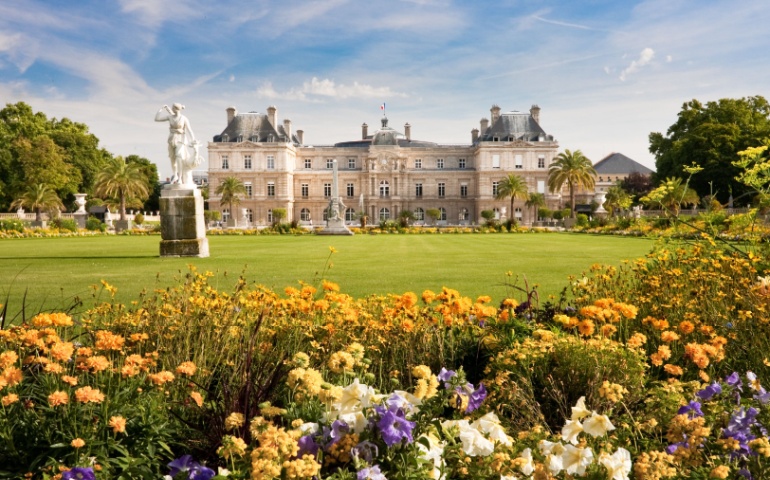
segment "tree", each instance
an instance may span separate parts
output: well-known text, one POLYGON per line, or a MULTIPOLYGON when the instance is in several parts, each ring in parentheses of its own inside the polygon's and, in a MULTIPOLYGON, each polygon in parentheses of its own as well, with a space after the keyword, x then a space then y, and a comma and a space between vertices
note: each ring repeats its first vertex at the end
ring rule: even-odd
MULTIPOLYGON (((653 184, 660 185, 666 178, 687 176, 684 168, 694 163, 704 168, 691 178, 690 185, 701 197, 714 192, 721 203, 727 203, 730 193, 737 199, 752 191, 749 187, 735 180, 741 169, 731 162, 737 160, 739 151, 767 144, 770 139, 770 105, 766 99, 760 96, 736 99, 722 99, 704 104, 696 100, 684 103, 675 123, 668 128, 665 136, 657 131, 649 135, 650 151, 656 158, 656 172, 653 176, 653 184)), ((749 197, 745 196, 745 202, 751 201, 749 197)))
POLYGON ((287 215, 287 210, 283 208, 275 208, 277 209, 273 209, 273 225, 276 226, 281 224, 283 219, 285 219, 287 215))
POLYGON ((411 222, 415 220, 415 215, 410 209, 404 209, 399 212, 399 223, 402 228, 408 227, 411 222))
POLYGON ((696 205, 699 201, 699 197, 696 191, 689 187, 687 183, 683 183, 682 179, 670 177, 664 181, 661 185, 653 190, 647 195, 639 199, 648 206, 661 208, 665 210, 667 215, 677 216, 682 205, 689 206, 696 205))
POLYGON ((130 155, 125 158, 127 163, 136 163, 140 168, 145 177, 149 195, 147 199, 141 207, 146 211, 155 211, 159 210, 159 201, 161 190, 157 165, 146 158, 136 155, 130 155))
POLYGON ((435 224, 440 217, 441 216, 441 212, 439 209, 435 208, 429 208, 431 209, 427 209, 425 213, 428 217, 432 219, 434 224, 435 224))
POLYGON ((567 149, 565 151, 557 155, 556 159, 551 165, 549 169, 548 184, 551 192, 555 192, 561 190, 564 184, 568 184, 570 198, 571 212, 571 218, 576 218, 575 199, 576 189, 580 187, 591 189, 595 186, 595 178, 596 172, 590 160, 582 154, 580 150, 571 151, 567 149))
POLYGON ((22 195, 11 204, 11 209, 23 208, 27 208, 34 211, 36 215, 36 222, 42 222, 42 212, 59 210, 63 208, 63 204, 55 191, 45 184, 35 184, 28 187, 22 195))
POLYGON ((625 210, 631 207, 633 198, 629 193, 624 190, 620 184, 610 186, 606 194, 604 207, 609 213, 610 217, 613 217, 618 210, 625 210))
MULTIPOLYGON (((230 213, 235 220, 235 213, 232 207, 239 205, 241 196, 246 194, 246 186, 237 177, 229 176, 222 180, 215 190, 215 194, 220 196, 220 204, 228 204, 230 213)), ((274 219, 275 217, 275 210, 274 212, 274 219)))
POLYGON ((652 189, 652 184, 650 176, 637 172, 632 172, 625 178, 620 183, 621 188, 633 197, 637 199, 649 193, 652 189))
POLYGON ((531 193, 525 203, 526 207, 537 212, 540 208, 546 206, 546 201, 544 193, 531 193))
POLYGON ((509 174, 499 183, 495 199, 500 200, 510 198, 510 209, 509 218, 514 218, 514 203, 515 199, 526 200, 529 198, 528 188, 525 180, 521 176, 514 174, 509 174))
POLYGON ((118 201, 121 222, 126 222, 126 206, 129 201, 146 199, 149 194, 147 186, 147 180, 139 164, 126 162, 122 157, 118 156, 110 160, 103 170, 97 175, 95 183, 95 194, 106 199, 114 199, 118 201))

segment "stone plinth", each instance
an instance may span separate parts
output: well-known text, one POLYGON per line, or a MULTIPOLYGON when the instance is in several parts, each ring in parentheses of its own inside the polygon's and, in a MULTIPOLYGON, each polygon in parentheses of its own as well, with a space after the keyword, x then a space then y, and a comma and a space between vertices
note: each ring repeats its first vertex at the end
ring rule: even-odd
POLYGON ((183 185, 172 184, 164 186, 161 192, 160 205, 161 231, 160 255, 172 257, 209 257, 208 241, 206 237, 203 200, 201 193, 197 188, 183 185))
POLYGON ((354 235, 354 233, 345 225, 344 221, 340 218, 332 219, 327 221, 327 225, 322 229, 316 232, 316 234, 321 235, 354 235))

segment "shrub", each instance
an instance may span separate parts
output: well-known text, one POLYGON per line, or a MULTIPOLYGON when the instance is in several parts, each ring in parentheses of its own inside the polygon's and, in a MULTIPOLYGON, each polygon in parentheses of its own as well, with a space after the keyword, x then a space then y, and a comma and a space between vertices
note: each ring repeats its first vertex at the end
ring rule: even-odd
POLYGON ((145 221, 145 217, 142 213, 138 213, 134 215, 134 223, 138 225, 142 225, 145 221))
POLYGON ((538 210, 538 217, 542 219, 549 219, 553 218, 554 212, 551 210, 545 207, 540 207, 538 210))
POLYGON ((107 225, 94 216, 90 216, 86 222, 86 229, 90 231, 98 231, 103 232, 107 230, 107 225))
POLYGON ((73 232, 77 232, 78 228, 76 221, 72 219, 55 218, 51 222, 51 226, 58 229, 73 232))
POLYGON ((580 213, 576 217, 576 222, 577 226, 582 227, 584 227, 588 225, 589 221, 588 216, 585 214, 580 213))
POLYGON ((24 232, 24 224, 21 220, 11 219, 0 219, 0 230, 5 231, 9 231, 24 232))

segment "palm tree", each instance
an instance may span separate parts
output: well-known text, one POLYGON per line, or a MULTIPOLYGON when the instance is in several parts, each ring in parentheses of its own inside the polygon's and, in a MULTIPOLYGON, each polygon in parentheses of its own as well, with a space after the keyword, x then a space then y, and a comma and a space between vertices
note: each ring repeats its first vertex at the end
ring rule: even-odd
POLYGON ((566 182, 569 188, 571 211, 571 218, 576 218, 575 203, 575 195, 577 187, 583 187, 587 189, 593 188, 595 184, 595 178, 596 172, 590 160, 582 154, 580 150, 571 151, 567 149, 565 152, 558 154, 555 161, 551 164, 549 171, 548 184, 551 192, 559 191, 566 182))
POLYGON ((232 206, 240 204, 240 196, 247 193, 246 187, 241 180, 234 176, 230 176, 223 179, 215 189, 215 195, 221 195, 220 204, 225 203, 229 204, 229 210, 234 220, 235 218, 235 213, 232 206))
POLYGON ((542 193, 531 193, 525 204, 526 207, 534 210, 533 218, 537 218, 537 212, 540 207, 544 207, 546 204, 545 195, 542 193))
POLYGON ((514 219, 514 203, 515 199, 527 200, 529 197, 528 188, 525 180, 521 176, 514 174, 510 174, 499 182, 495 199, 500 200, 510 197, 510 214, 509 218, 514 219))
POLYGON ((616 211, 621 211, 629 208, 632 204, 633 197, 627 192, 623 188, 619 183, 608 188, 605 198, 604 208, 608 210, 611 217, 615 215, 616 211))
POLYGON ((118 156, 109 160, 103 170, 98 173, 96 177, 94 191, 96 195, 106 199, 115 199, 118 203, 121 223, 126 221, 126 208, 127 202, 135 200, 144 200, 148 198, 150 193, 146 177, 141 168, 141 164, 133 163, 127 163, 122 157, 118 156))
POLYGON ((42 222, 42 211, 50 211, 63 208, 63 204, 55 191, 48 187, 48 185, 40 183, 38 184, 30 185, 20 197, 11 203, 11 209, 28 208, 34 211, 36 215, 36 222, 42 222))

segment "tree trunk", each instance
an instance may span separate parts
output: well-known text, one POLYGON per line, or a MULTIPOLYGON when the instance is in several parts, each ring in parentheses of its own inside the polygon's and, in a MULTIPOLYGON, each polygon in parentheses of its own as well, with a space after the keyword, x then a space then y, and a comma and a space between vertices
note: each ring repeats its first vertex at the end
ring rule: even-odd
POLYGON ((37 223, 42 221, 42 214, 40 208, 36 208, 35 210, 35 214, 36 216, 35 218, 37 223))
POLYGON ((125 195, 121 193, 120 198, 120 203, 119 207, 120 211, 120 221, 125 223, 126 219, 126 208, 125 195))
POLYGON ((576 205, 575 200, 575 196, 574 187, 572 183, 569 183, 570 196, 571 206, 571 211, 570 218, 576 218, 576 214, 575 207, 576 205))

